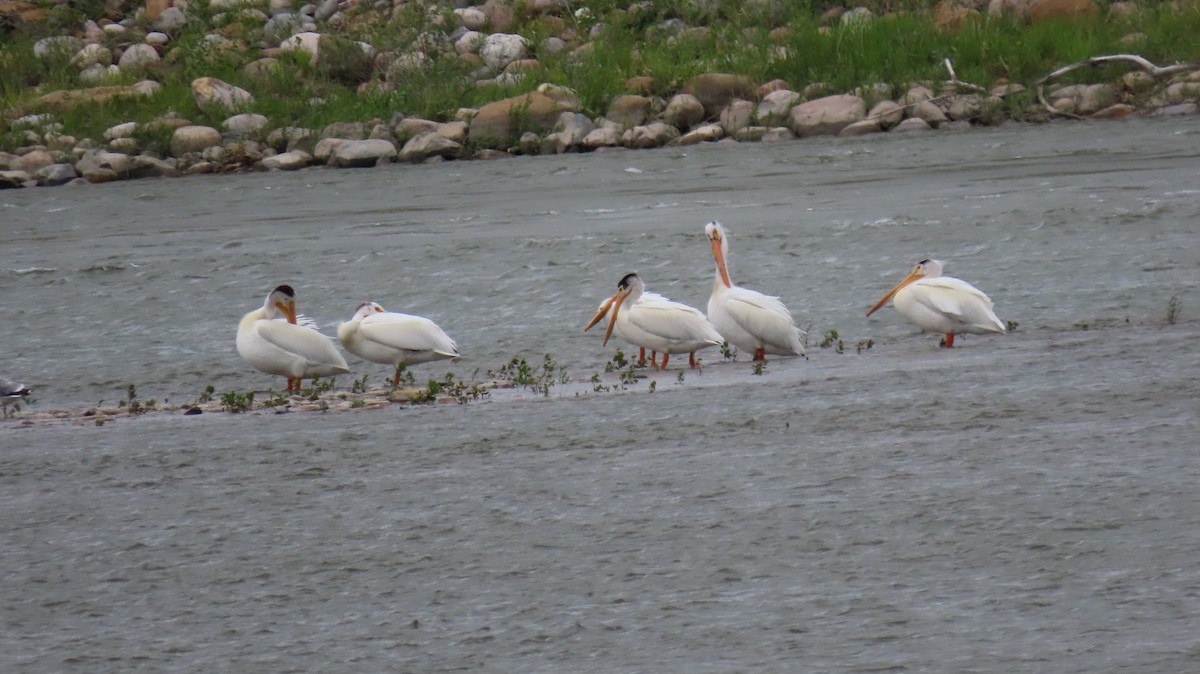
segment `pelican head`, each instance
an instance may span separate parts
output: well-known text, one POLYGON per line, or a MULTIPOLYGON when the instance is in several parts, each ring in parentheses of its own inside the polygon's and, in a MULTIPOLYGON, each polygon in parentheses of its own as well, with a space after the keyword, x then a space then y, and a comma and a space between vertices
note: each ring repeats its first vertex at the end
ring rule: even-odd
POLYGON ((895 296, 898 292, 909 284, 923 278, 933 278, 941 276, 943 263, 932 259, 924 259, 915 265, 911 272, 885 295, 865 316, 869 316, 884 305, 895 296))
POLYGON ((716 270, 726 288, 733 288, 729 277, 726 260, 728 245, 723 227, 719 222, 713 221, 706 225, 705 232, 710 244, 716 265, 716 270))
POLYGON ((629 273, 620 280, 616 293, 602 303, 598 311, 585 328, 585 332, 602 319, 611 308, 613 313, 609 321, 604 340, 601 344, 606 345, 615 326, 621 305, 627 302, 631 303, 635 302, 644 290, 644 284, 636 273, 629 273))
POLYGON ((285 316, 289 323, 296 324, 297 320, 295 296, 295 290, 289 285, 280 285, 269 294, 264 304, 264 311, 267 318, 272 318, 276 309, 285 316))
POLYGON ((375 313, 380 313, 384 312, 382 306, 375 302, 369 301, 361 303, 357 308, 356 311, 351 320, 360 320, 366 318, 375 313))

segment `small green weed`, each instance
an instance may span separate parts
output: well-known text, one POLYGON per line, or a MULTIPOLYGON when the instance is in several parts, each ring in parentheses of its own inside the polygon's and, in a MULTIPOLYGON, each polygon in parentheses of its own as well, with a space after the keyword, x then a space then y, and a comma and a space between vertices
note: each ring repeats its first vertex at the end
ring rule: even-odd
POLYGON ((242 392, 234 391, 226 392, 222 397, 222 408, 226 411, 232 413, 240 413, 248 411, 252 409, 255 395, 253 391, 242 392))

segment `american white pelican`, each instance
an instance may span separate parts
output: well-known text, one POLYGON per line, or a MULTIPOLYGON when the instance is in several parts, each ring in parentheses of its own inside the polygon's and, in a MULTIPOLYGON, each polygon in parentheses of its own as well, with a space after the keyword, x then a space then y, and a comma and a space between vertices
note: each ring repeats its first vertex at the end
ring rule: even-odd
POLYGON ((720 334, 699 310, 652 293, 646 293, 643 281, 636 274, 632 273, 622 278, 615 294, 601 305, 599 310, 586 327, 585 331, 605 317, 611 309, 604 341, 605 345, 614 331, 621 339, 641 348, 663 353, 661 367, 666 368, 670 354, 689 353, 689 363, 693 368, 697 366, 694 354, 696 350, 720 345, 724 341, 720 334))
POLYGON ((363 359, 377 363, 394 365, 395 369, 394 384, 398 385, 402 366, 460 357, 456 344, 440 327, 427 318, 399 313, 386 312, 377 302, 365 302, 359 306, 351 320, 338 325, 338 337, 345 349, 363 359))
POLYGON ((3 418, 8 418, 10 415, 8 408, 10 404, 17 404, 32 392, 28 386, 6 378, 0 377, 0 406, 3 410, 3 418))
POLYGON ((945 334, 945 347, 952 347, 955 334, 972 333, 977 334, 1006 332, 1005 326, 992 310, 993 304, 988 296, 973 286, 957 278, 942 276, 943 262, 927 259, 918 263, 909 275, 886 294, 866 315, 869 316, 890 300, 901 315, 925 330, 945 334))
POLYGON ((728 343, 743 351, 753 351, 755 361, 765 360, 766 354, 789 356, 805 355, 802 340, 806 333, 795 326, 791 313, 778 297, 770 296, 732 284, 728 270, 728 240, 721 223, 713 221, 706 226, 705 231, 710 243, 716 267, 715 279, 708 306, 708 318, 728 343))
POLYGON ((289 285, 280 285, 267 296, 262 308, 247 313, 239 323, 236 343, 239 354, 251 366, 263 372, 288 377, 287 388, 288 392, 300 390, 303 378, 336 375, 350 372, 346 362, 329 338, 312 328, 296 325, 295 292, 289 285), (276 320, 275 315, 278 310, 287 320, 276 320))

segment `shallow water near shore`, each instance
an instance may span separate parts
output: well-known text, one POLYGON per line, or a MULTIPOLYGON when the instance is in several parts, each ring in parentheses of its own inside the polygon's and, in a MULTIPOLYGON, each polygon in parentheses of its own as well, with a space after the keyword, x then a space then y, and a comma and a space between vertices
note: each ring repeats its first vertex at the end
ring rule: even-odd
MULTIPOLYGON (((352 170, 200 177, 0 193, 0 287, 4 348, 0 371, 34 386, 36 402, 0 425, 0 562, 5 597, 0 668, 9 672, 410 671, 414 672, 1191 671, 1200 661, 1193 617, 1200 612, 1200 468, 1196 460, 1200 259, 1200 126, 1184 119, 1005 127, 968 133, 672 149, 352 170), (237 321, 280 282, 296 287, 300 309, 330 334, 364 300, 432 318, 459 342, 463 360, 414 367, 417 377, 483 379, 518 354, 538 366, 547 352, 572 378, 543 394, 499 389, 480 402, 347 411, 123 417, 100 426, 27 419, 40 411, 114 404, 133 382, 142 398, 178 406, 214 384, 218 392, 283 386, 241 364, 233 345, 237 321), (591 378, 620 389, 603 367, 615 350, 582 327, 624 274, 636 270, 651 290, 704 309, 714 273, 702 226, 715 218, 730 230, 734 282, 782 297, 809 333, 807 359, 771 359, 763 373, 708 350, 702 370, 651 372, 624 390, 596 391, 591 378), (1002 319, 1020 324, 1010 335, 961 337, 949 351, 886 308, 867 319, 862 314, 925 256, 990 294, 1002 319), (845 352, 818 344, 836 329, 845 352)), ((388 368, 349 358, 357 376, 381 383, 388 368)))

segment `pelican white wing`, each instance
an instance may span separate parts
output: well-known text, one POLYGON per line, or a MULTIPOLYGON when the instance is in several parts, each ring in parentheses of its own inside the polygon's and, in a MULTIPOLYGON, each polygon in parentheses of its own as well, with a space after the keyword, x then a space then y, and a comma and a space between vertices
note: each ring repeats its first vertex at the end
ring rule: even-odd
POLYGON ((347 349, 369 361, 390 364, 415 364, 434 360, 460 357, 455 342, 431 320, 423 317, 397 313, 385 312, 371 315, 363 319, 358 328, 358 339, 351 338, 347 344, 347 349), (373 357, 369 357, 364 353, 371 353, 373 357))
POLYGON ((644 304, 639 300, 627 314, 627 324, 623 316, 618 322, 622 338, 636 345, 644 345, 661 353, 687 353, 710 346, 719 346, 724 340, 700 310, 680 303, 663 299, 665 301, 655 301, 644 304))

